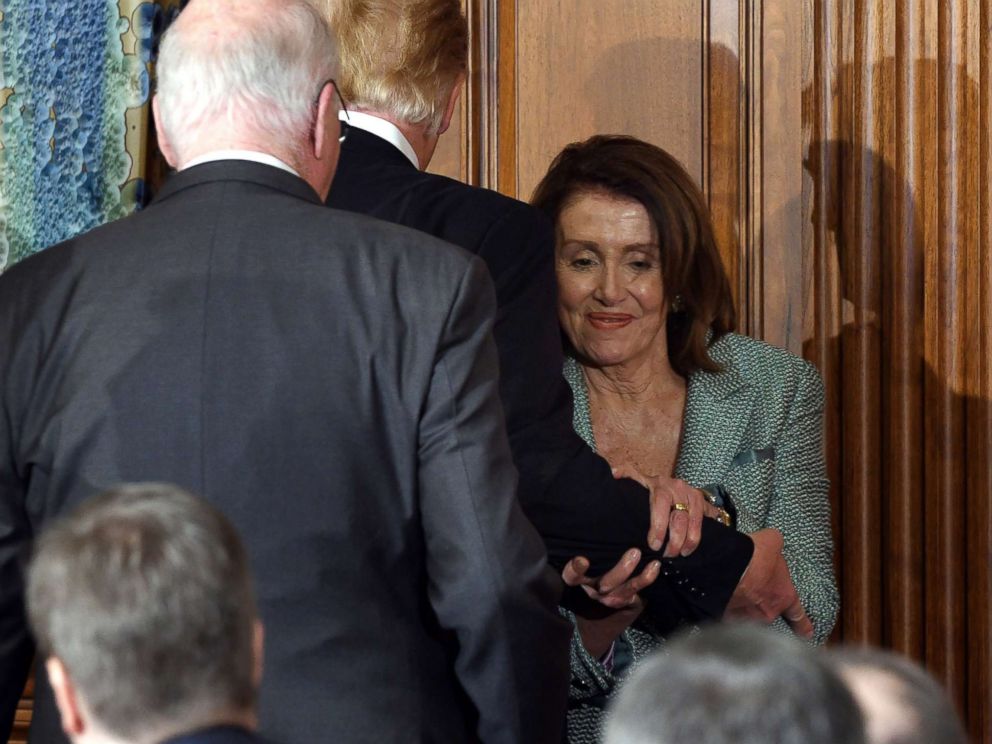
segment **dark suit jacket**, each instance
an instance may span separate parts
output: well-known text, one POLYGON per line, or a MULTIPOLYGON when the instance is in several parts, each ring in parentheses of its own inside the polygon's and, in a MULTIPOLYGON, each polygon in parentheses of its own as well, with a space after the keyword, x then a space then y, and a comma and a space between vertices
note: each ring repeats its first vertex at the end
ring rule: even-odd
POLYGON ((167 740, 160 744, 273 744, 267 740, 248 730, 237 726, 217 726, 190 732, 167 740))
MULTIPOLYGON (((496 302, 482 262, 429 236, 360 216, 326 209, 302 179, 256 163, 226 161, 197 166, 174 177, 149 209, 28 258, 0 277, 0 737, 7 732, 32 651, 23 623, 20 556, 45 522, 116 481, 172 481, 210 499, 232 519, 250 549, 267 644, 261 704, 262 729, 287 742, 354 741, 556 741, 566 695, 568 629, 555 611, 559 591, 539 537, 520 511, 498 397, 495 350, 490 333, 496 302)), ((56 714, 42 692, 36 715, 34 743, 61 740, 56 714)))
MULTIPOLYGON (((332 207, 363 213, 411 227, 454 243, 484 259, 493 277, 499 309, 494 332, 499 351, 501 392, 513 456, 520 473, 519 495, 525 511, 544 538, 553 564, 560 568, 575 554, 590 557, 593 574, 612 567, 626 549, 636 545, 644 550, 644 563, 658 556, 646 547, 650 513, 646 490, 631 480, 614 480, 606 461, 594 454, 572 430, 572 395, 562 375, 562 349, 557 319, 552 226, 538 211, 528 205, 489 190, 468 186, 452 179, 419 171, 395 146, 372 134, 353 127, 344 144, 328 203, 332 207)), ((684 620, 696 621, 720 616, 752 554, 751 540, 710 520, 705 520, 702 544, 690 557, 667 562, 667 572, 645 593, 656 620, 668 628, 684 620)))

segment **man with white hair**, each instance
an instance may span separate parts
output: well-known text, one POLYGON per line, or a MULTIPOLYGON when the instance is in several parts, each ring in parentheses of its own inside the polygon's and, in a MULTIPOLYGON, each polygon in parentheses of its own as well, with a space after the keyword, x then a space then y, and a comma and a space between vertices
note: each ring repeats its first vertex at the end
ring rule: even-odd
POLYGON ((246 551, 232 525, 216 508, 179 488, 166 484, 131 484, 112 489, 90 499, 45 530, 34 549, 29 573, 27 594, 30 623, 59 708, 64 731, 75 744, 250 744, 263 741, 252 731, 257 727, 256 700, 262 669, 263 630, 257 615, 246 551))
MULTIPOLYGON (((23 618, 22 553, 47 521, 116 482, 167 481, 201 494, 229 517, 244 539, 256 578, 259 613, 268 630, 259 716, 263 733, 284 742, 411 741, 557 742, 566 697, 568 629, 555 612, 559 583, 548 567, 542 543, 514 500, 515 475, 502 422, 493 342, 494 292, 482 262, 429 236, 323 207, 339 153, 336 49, 327 25, 304 0, 193 0, 161 41, 154 108, 161 149, 177 171, 148 209, 32 256, 0 276, 0 739, 7 733, 33 651, 23 618)), ((63 741, 56 711, 40 666, 32 733, 33 744, 63 741)))

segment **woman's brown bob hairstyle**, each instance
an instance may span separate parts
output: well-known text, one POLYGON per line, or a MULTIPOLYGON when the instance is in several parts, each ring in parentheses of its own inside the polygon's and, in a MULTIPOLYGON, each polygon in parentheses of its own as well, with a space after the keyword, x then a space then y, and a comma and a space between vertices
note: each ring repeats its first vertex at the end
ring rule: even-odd
POLYGON ((658 147, 629 136, 597 135, 583 142, 570 144, 557 156, 533 194, 532 203, 555 222, 564 208, 580 194, 595 192, 636 200, 642 204, 655 225, 658 234, 664 295, 671 306, 667 322, 667 339, 670 364, 680 375, 687 376, 697 370, 716 372, 722 369, 708 354, 708 345, 735 329, 736 319, 729 283, 716 245, 709 213, 702 194, 692 179, 676 159, 658 147))

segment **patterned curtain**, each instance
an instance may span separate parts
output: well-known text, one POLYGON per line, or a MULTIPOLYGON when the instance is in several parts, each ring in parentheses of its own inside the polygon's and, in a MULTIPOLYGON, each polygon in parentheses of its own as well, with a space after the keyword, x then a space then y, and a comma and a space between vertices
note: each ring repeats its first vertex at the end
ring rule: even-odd
POLYGON ((147 176, 160 170, 150 139, 150 78, 158 36, 182 5, 182 0, 143 2, 139 0, 0 0, 0 271, 32 253, 138 209, 147 199, 147 176))

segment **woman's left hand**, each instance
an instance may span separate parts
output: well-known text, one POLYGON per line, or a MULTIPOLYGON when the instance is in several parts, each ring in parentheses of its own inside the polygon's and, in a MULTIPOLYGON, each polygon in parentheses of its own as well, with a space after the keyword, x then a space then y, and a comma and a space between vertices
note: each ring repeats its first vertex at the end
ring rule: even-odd
POLYGON ((647 539, 651 550, 660 550, 667 532, 668 542, 663 557, 688 556, 698 547, 701 536, 702 521, 705 515, 716 519, 719 515, 719 509, 707 502, 702 491, 679 479, 660 476, 649 476, 628 468, 612 468, 614 478, 630 478, 642 484, 650 493, 650 527, 647 539))

